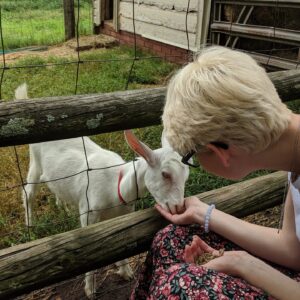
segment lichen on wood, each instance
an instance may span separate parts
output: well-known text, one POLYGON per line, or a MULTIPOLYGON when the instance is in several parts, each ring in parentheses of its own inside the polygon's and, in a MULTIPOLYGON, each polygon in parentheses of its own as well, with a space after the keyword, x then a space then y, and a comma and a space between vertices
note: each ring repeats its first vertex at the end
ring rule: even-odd
POLYGON ((13 136, 24 135, 28 134, 29 130, 28 126, 29 127, 32 127, 35 123, 36 122, 32 119, 18 118, 12 118, 14 119, 10 119, 7 124, 2 126, 0 130, 0 135, 3 136, 13 136))
POLYGON ((97 114, 95 119, 93 119, 87 120, 86 124, 88 129, 94 129, 100 126, 100 122, 103 118, 103 114, 102 113, 98 113, 100 114, 97 114))
POLYGON ((55 117, 53 115, 49 114, 47 115, 46 115, 48 123, 49 122, 51 122, 55 121, 55 117))

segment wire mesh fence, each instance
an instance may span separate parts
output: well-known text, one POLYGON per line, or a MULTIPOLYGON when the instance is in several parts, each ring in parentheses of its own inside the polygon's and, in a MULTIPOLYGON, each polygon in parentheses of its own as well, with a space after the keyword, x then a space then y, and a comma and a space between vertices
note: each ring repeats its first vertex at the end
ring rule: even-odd
MULTIPOLYGON (((86 164, 86 168, 73 174, 45 181, 31 182, 26 182, 26 174, 28 159, 28 150, 23 148, 27 146, 11 148, 10 158, 12 163, 8 165, 13 168, 13 182, 2 182, 1 190, 3 197, 7 199, 12 198, 14 199, 8 203, 13 208, 8 215, 3 215, 2 222, 1 239, 4 247, 28 241, 48 235, 72 229, 79 226, 79 220, 82 215, 86 215, 86 224, 89 225, 89 214, 95 212, 89 209, 89 187, 90 172, 93 172, 110 168, 116 168, 129 163, 124 163, 101 168, 94 168, 89 166, 84 140, 82 137, 82 151, 86 164), (24 226, 16 221, 18 219, 24 219, 24 212, 20 205, 21 195, 23 192, 24 206, 26 212, 25 219, 29 220, 29 205, 28 196, 25 187, 38 185, 61 180, 71 179, 77 176, 86 177, 86 200, 88 209, 79 216, 77 212, 72 213, 62 210, 51 204, 56 201, 47 196, 47 190, 37 205, 44 208, 38 210, 38 221, 31 226, 24 226), (50 200, 50 209, 53 209, 53 213, 45 214, 46 206, 43 207, 44 200, 50 200), (16 222, 15 226, 9 226, 16 222)), ((25 63, 7 64, 6 59, 6 54, 13 51, 4 45, 8 44, 14 46, 13 42, 5 40, 6 35, 11 28, 4 23, 2 17, 5 12, 1 8, 1 32, 2 54, 2 69, 0 85, 1 87, 1 99, 3 88, 10 79, 8 74, 15 71, 23 80, 33 75, 36 69, 40 69, 53 68, 56 73, 59 67, 63 70, 70 66, 74 75, 72 77, 67 93, 71 93, 78 94, 79 78, 83 64, 98 64, 119 62, 126 62, 128 66, 128 71, 124 83, 124 89, 128 89, 132 72, 133 74, 136 61, 141 60, 134 45, 133 57, 112 59, 107 58, 103 59, 82 60, 80 51, 78 51, 71 61, 67 61, 48 63, 37 63, 34 59, 32 64, 25 63)), ((79 49, 81 16, 81 8, 80 1, 77 1, 76 34, 76 40, 77 48, 79 49)), ((50 41, 54 43, 60 40, 63 34, 54 33, 54 36, 58 39, 50 41)), ((111 209, 114 207, 106 207, 102 211, 111 209)), ((32 33, 37 31, 31 26, 32 33)), ((34 44, 36 40, 32 39, 30 43, 34 44)), ((133 168, 136 160, 132 160, 133 168)), ((138 192, 137 182, 135 188, 138 192)), ((49 29, 49 24, 44 25, 49 29)), ((11 173, 6 176, 11 178, 11 173)), ((125 205, 121 202, 119 206, 125 205)), ((45 33, 38 32, 45 36, 45 33)), ((20 46, 23 42, 20 39, 20 46)), ((27 38, 23 33, 23 38, 27 38)), ((40 41, 36 42, 44 44, 40 41)))
MULTIPOLYGON (((23 1, 2 1, 1 5, 2 11, 2 23, 3 29, 2 33, 5 38, 3 44, 5 53, 10 53, 23 50, 32 50, 45 49, 41 46, 47 47, 56 44, 64 42, 65 37, 64 24, 64 10, 63 1, 53 0, 54 1, 32 0, 25 0, 23 1)), ((88 0, 82 0, 79 2, 75 1, 75 9, 80 8, 80 22, 77 22, 80 34, 84 35, 91 34, 93 29, 92 16, 92 1, 88 0)))
MULTIPOLYGON (((101 57, 83 54, 77 50, 70 59, 57 59, 51 58, 46 61, 42 59, 17 60, 12 63, 7 61, 7 55, 13 52, 17 53, 21 50, 39 50, 43 47, 62 42, 64 38, 63 21, 63 9, 61 1, 43 2, 42 8, 39 1, 27 0, 17 6, 16 2, 8 1, 0 5, 0 26, 2 57, 0 71, 0 98, 11 99, 16 85, 13 81, 16 77, 18 82, 28 81, 34 90, 36 82, 42 87, 35 93, 39 96, 48 96, 100 92, 98 88, 92 85, 82 83, 82 79, 86 77, 89 82, 89 68, 99 68, 99 73, 106 75, 113 69, 113 73, 122 73, 122 79, 116 84, 108 84, 101 92, 116 90, 126 90, 140 87, 143 82, 143 74, 138 72, 150 60, 157 60, 162 57, 156 55, 144 54, 138 50, 135 15, 136 1, 132 1, 132 30, 134 37, 133 47, 127 50, 126 55, 117 51, 118 57, 107 54, 101 57), (63 82, 53 79, 59 73, 65 74, 63 82), (45 22, 46 14, 50 16, 49 23, 45 22), (18 14, 11 14, 15 9, 18 14), (29 44, 31 48, 24 48, 29 44)), ((26 145, 0 149, 6 161, 2 167, 2 176, 0 187, 2 211, 0 215, 0 246, 3 248, 45 236, 73 229, 79 227, 79 220, 82 215, 86 215, 86 225, 90 225, 89 216, 96 210, 91 210, 89 197, 91 172, 118 169, 125 165, 131 164, 134 169, 136 160, 132 154, 131 161, 103 167, 90 166, 84 138, 80 138, 82 145, 82 154, 86 167, 72 174, 47 180, 26 182, 29 157, 29 151, 26 145), (79 176, 86 181, 86 201, 88 209, 80 214, 76 211, 70 211, 56 206, 56 199, 44 185, 54 182, 73 179, 79 176), (25 219, 29 220, 28 197, 26 187, 43 185, 38 200, 35 205, 35 215, 36 221, 30 226, 25 226, 25 219), (22 193, 24 201, 24 207, 22 207, 22 193), (28 212, 26 217, 24 211, 28 212)), ((251 6, 227 6, 221 1, 215 1, 214 16, 220 22, 225 21, 230 24, 226 34, 218 32, 217 28, 211 27, 212 35, 207 44, 214 43, 266 55, 265 65, 269 66, 275 53, 282 53, 281 57, 288 55, 288 59, 294 60, 294 69, 299 67, 299 45, 293 44, 288 46, 276 43, 276 31, 283 28, 299 32, 299 24, 281 17, 293 13, 284 11, 280 6, 280 0, 266 14, 272 14, 272 18, 260 23, 254 21, 255 17, 261 20, 258 9, 251 6), (249 47, 243 41, 243 37, 236 36, 234 24, 245 23, 250 19, 257 25, 271 28, 273 40, 249 47)), ((76 36, 75 41, 76 49, 80 49, 80 40, 81 36, 92 33, 93 0, 76 0, 75 4, 76 14, 76 36)), ((191 61, 192 55, 188 26, 190 7, 190 0, 186 2, 185 17, 186 53, 183 58, 186 62, 191 61)), ((109 266, 106 270, 100 271, 94 275, 97 280, 97 290, 101 289, 101 285, 105 280, 105 276, 99 273, 114 269, 109 266)), ((177 68, 166 63, 165 67, 165 76, 177 68)), ((139 200, 138 192, 139 188, 135 175, 135 188, 137 196, 135 200, 139 200)), ((116 206, 108 206, 100 211, 110 210, 116 206)), ((104 294, 96 295, 104 300, 104 294)), ((68 283, 77 282, 77 278, 68 283)), ((141 262, 145 256, 140 256, 141 262)), ((134 268, 139 268, 137 262, 134 268)), ((164 56, 165 60, 169 57, 164 56)))
POLYGON ((292 2, 288 3, 285 1, 245 1, 242 3, 239 1, 233 1, 229 3, 227 1, 217 0, 213 2, 213 14, 211 28, 211 38, 214 43, 228 47, 240 49, 250 54, 269 70, 284 69, 297 69, 299 64, 299 34, 300 26, 297 15, 299 15, 300 3, 292 2))

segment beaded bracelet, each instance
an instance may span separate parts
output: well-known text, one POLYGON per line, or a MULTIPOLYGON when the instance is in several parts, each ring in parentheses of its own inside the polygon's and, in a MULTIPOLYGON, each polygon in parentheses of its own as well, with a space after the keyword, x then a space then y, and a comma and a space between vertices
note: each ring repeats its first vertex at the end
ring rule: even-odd
POLYGON ((205 233, 208 233, 209 231, 209 223, 212 211, 215 207, 214 203, 213 205, 212 203, 208 208, 205 216, 204 223, 204 229, 205 233))

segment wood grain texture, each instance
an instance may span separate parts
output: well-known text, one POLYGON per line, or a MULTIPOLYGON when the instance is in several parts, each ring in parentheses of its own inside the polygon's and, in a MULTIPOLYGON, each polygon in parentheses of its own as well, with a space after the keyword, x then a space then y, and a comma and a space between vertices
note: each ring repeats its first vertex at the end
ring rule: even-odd
MULTIPOLYGON (((147 250, 156 232, 168 223, 152 208, 112 219, 86 227, 16 246, 0 251, 0 299, 9 299, 16 296, 75 276, 84 272, 105 266, 124 258, 129 257, 147 250)), ((271 174, 232 185, 197 195, 199 199, 207 203, 215 203, 218 209, 237 216, 245 216, 263 209, 269 208, 281 203, 284 185, 288 177, 284 171, 271 174)))
MULTIPOLYGON (((116 131, 132 128, 140 128, 153 125, 157 125, 161 123, 161 117, 165 98, 166 88, 162 87, 158 88, 126 91, 102 94, 78 95, 74 96, 45 98, 24 100, 19 100, 0 103, 0 146, 18 145, 83 136, 116 131)), ((271 73, 269 75, 283 101, 300 99, 300 70, 290 70, 271 73)))

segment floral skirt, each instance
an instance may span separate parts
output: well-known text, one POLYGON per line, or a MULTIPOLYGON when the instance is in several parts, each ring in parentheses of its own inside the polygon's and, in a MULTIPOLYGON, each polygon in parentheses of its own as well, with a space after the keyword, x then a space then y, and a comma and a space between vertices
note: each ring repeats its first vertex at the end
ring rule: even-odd
MULTIPOLYGON (((156 234, 151 247, 141 271, 136 285, 131 294, 130 300, 139 299, 176 299, 180 300, 189 299, 239 299, 252 300, 275 299, 262 290, 249 284, 243 279, 205 268, 199 265, 184 262, 183 257, 184 250, 186 245, 191 243, 193 235, 197 235, 212 247, 218 250, 222 248, 226 251, 233 250, 241 250, 241 248, 229 241, 214 233, 204 233, 203 228, 197 225, 182 226, 170 224, 156 234)), ((300 281, 300 273, 283 268, 278 266, 272 265, 296 281, 300 281)))

